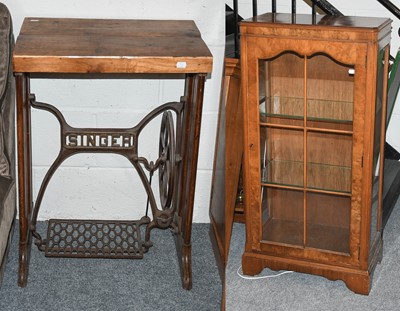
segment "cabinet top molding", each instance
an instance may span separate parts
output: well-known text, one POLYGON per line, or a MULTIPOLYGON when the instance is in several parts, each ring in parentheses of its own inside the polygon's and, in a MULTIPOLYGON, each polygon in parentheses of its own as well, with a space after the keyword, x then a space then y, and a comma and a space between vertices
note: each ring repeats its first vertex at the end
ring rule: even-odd
POLYGON ((334 40, 354 42, 377 41, 386 38, 382 45, 386 45, 390 40, 391 26, 392 20, 388 18, 362 17, 340 16, 303 14, 275 13, 268 13, 241 21, 241 36, 254 35, 285 37, 294 37, 304 39, 311 39, 334 40))
POLYGON ((212 56, 193 20, 154 20, 98 19, 52 18, 27 17, 24 21, 16 43, 13 58, 14 71, 36 73, 46 72, 71 73, 207 73, 212 71, 212 56))
POLYGON ((340 27, 363 28, 363 32, 367 29, 381 29, 391 23, 391 19, 386 18, 352 16, 344 16, 322 15, 300 14, 278 13, 266 13, 242 21, 242 23, 272 23, 276 25, 281 24, 286 27, 291 24, 294 25, 300 25, 304 26, 309 25, 313 26, 334 27, 340 27))

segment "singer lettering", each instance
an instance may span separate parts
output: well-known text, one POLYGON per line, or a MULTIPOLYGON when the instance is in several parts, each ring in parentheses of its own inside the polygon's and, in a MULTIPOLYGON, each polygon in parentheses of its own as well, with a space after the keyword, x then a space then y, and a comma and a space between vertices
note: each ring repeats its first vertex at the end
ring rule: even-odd
POLYGON ((79 133, 67 133, 66 138, 65 144, 67 147, 78 148, 130 148, 134 146, 134 140, 132 134, 124 133, 87 133, 83 134, 79 133))

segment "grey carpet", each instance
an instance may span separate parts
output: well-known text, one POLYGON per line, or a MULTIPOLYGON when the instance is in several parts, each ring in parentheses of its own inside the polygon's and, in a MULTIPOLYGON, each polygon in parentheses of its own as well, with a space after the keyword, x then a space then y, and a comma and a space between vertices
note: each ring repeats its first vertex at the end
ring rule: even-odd
MULTIPOLYGON (((330 281, 322 277, 298 273, 285 274, 280 277, 256 280, 246 280, 239 277, 236 272, 241 263, 241 256, 244 248, 245 236, 245 227, 239 223, 234 225, 231 248, 229 256, 229 264, 226 272, 227 300, 227 311, 238 310, 249 310, 253 311, 262 310, 283 310, 304 311, 308 310, 329 311, 349 310, 354 311, 391 311, 400 310, 400 199, 396 204, 387 224, 383 235, 384 243, 383 260, 376 268, 369 296, 358 295, 349 290, 342 281, 330 281)), ((276 272, 265 268, 260 275, 267 275, 276 274, 276 272)))
MULTIPOLYGON (((190 291, 182 289, 179 271, 172 234, 167 230, 152 230, 152 236, 153 246, 142 260, 116 259, 83 259, 61 258, 46 258, 36 247, 32 248, 28 285, 26 288, 18 288, 17 283, 18 253, 17 242, 18 238, 17 227, 10 253, 0 294, 0 311, 73 310, 83 310, 87 311, 96 310, 214 310, 220 309, 221 293, 221 285, 209 237, 209 224, 193 224, 192 247, 193 287, 190 291)), ((44 223, 39 224, 43 227, 44 223)))

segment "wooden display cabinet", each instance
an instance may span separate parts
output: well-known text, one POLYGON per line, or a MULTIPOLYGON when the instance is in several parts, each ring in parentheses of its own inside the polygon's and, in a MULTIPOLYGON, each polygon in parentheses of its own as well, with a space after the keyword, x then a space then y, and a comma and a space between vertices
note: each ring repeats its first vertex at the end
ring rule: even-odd
POLYGON ((350 289, 357 293, 369 294, 372 274, 382 255, 382 242, 381 221, 385 131, 386 101, 391 20, 382 18, 317 16, 267 13, 241 23, 241 54, 244 130, 244 188, 246 228, 246 247, 242 258, 243 272, 249 275, 258 274, 265 266, 278 271, 282 269, 320 275, 332 280, 342 279, 350 289))

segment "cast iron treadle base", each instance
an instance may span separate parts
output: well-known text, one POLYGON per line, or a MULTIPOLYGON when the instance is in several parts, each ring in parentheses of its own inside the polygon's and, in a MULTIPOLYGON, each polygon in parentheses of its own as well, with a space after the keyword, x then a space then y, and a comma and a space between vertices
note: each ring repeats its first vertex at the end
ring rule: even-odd
POLYGON ((147 250, 144 246, 144 241, 141 241, 140 226, 148 222, 143 220, 123 221, 93 220, 80 220, 50 219, 48 224, 47 239, 45 249, 45 256, 50 257, 108 258, 141 259, 147 250))

